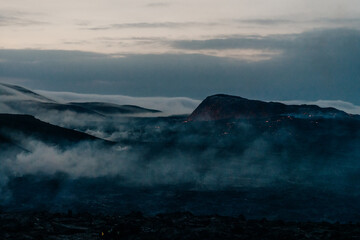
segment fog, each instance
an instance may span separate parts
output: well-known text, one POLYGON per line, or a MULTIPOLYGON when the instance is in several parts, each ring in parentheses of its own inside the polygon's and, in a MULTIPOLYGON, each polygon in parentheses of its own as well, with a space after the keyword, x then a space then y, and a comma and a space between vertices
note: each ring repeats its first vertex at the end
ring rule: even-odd
MULTIPOLYGON (((95 142, 84 142, 65 148, 21 136, 13 137, 29 152, 21 152, 9 157, 5 153, 1 155, 2 171, 2 177, 16 177, 34 174, 53 175, 57 173, 64 173, 71 178, 85 178, 112 177, 119 178, 125 184, 144 185, 169 184, 180 184, 191 183, 194 187, 217 188, 247 186, 263 186, 271 184, 275 181, 293 181, 303 184, 319 184, 331 179, 342 183, 359 168, 360 164, 357 160, 360 155, 357 149, 358 136, 352 136, 346 144, 340 145, 336 156, 330 145, 325 147, 316 146, 322 138, 314 136, 299 145, 302 138, 294 138, 291 134, 297 134, 297 130, 290 127, 283 127, 273 132, 259 133, 252 125, 243 123, 233 123, 231 128, 210 123, 192 124, 188 125, 177 122, 168 122, 164 120, 138 120, 132 121, 117 122, 100 127, 88 128, 87 132, 119 143, 114 146, 105 146, 101 143, 95 142), (299 153, 305 148, 307 152, 299 153)), ((338 134, 336 129, 331 129, 331 142, 336 145, 342 133, 346 135, 340 125, 338 134)))
MULTIPOLYGON (((360 194, 360 179, 358 175, 360 168, 360 153, 358 149, 360 137, 358 117, 345 115, 338 119, 315 116, 310 119, 282 116, 272 119, 255 118, 250 120, 238 119, 203 122, 188 121, 187 115, 163 117, 175 110, 195 108, 197 100, 182 98, 134 98, 122 96, 93 95, 69 93, 38 92, 62 104, 68 101, 105 101, 114 103, 133 104, 163 110, 160 114, 138 117, 121 115, 115 116, 105 116, 88 112, 66 110, 47 110, 41 103, 49 104, 50 100, 9 91, 13 94, 2 95, 0 110, 6 112, 33 113, 38 119, 73 129, 101 138, 97 140, 77 142, 69 145, 61 142, 61 135, 52 137, 58 141, 47 141, 46 132, 42 140, 34 133, 20 133, 13 129, 0 128, 0 145, 2 149, 0 157, 0 207, 15 211, 40 210, 64 211, 68 209, 105 212, 139 210, 152 214, 165 211, 189 210, 201 214, 218 213, 234 215, 248 211, 250 217, 279 216, 283 219, 321 220, 330 212, 321 206, 328 206, 336 210, 331 220, 360 219, 352 214, 344 215, 344 211, 357 212, 357 208, 348 202, 358 202, 360 194), (290 210, 282 210, 283 206, 288 206, 290 210)), ((313 102, 299 100, 285 102, 293 104, 314 104, 325 107, 337 107, 349 113, 358 113, 359 107, 348 102, 320 100, 313 102)))

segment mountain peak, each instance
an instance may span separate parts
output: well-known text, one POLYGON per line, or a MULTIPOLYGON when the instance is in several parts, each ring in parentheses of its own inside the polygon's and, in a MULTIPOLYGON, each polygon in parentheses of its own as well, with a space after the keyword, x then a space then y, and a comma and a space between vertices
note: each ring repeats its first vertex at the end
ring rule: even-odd
POLYGON ((199 105, 189 117, 189 121, 207 121, 236 118, 235 119, 265 118, 280 115, 286 115, 294 117, 303 118, 324 117, 328 118, 341 117, 346 117, 350 115, 334 108, 321 108, 315 105, 287 105, 277 102, 266 102, 258 100, 251 100, 237 96, 222 94, 217 94, 208 97, 199 105))
POLYGON ((0 93, 4 95, 11 96, 22 96, 26 98, 26 100, 34 100, 46 102, 55 102, 55 101, 44 96, 38 94, 23 87, 6 83, 1 83, 0 81, 0 93))

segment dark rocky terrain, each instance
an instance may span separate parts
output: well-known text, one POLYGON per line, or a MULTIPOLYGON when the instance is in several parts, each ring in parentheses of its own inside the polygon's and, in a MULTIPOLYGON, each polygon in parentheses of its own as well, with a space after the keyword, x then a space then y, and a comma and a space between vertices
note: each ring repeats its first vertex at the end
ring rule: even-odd
POLYGON ((27 139, 43 141, 44 142, 58 146, 62 146, 71 144, 75 144, 82 141, 104 141, 100 139, 82 132, 77 131, 70 129, 64 128, 41 121, 30 115, 8 114, 0 114, 0 144, 8 144, 7 150, 10 146, 19 147, 21 144, 21 142, 27 139))
POLYGON ((240 118, 244 119, 267 118, 277 116, 288 116, 300 118, 331 118, 348 117, 348 114, 334 108, 323 108, 313 105, 288 105, 277 102, 265 102, 257 100, 251 100, 241 97, 222 94, 209 96, 199 105, 189 117, 189 120, 194 121, 206 121, 226 119, 235 119, 240 118))
POLYGON ((360 120, 358 115, 352 115, 333 108, 322 108, 310 105, 287 105, 280 103, 256 101, 228 95, 208 96, 190 116, 153 117, 123 117, 127 114, 155 114, 159 111, 138 107, 97 102, 77 103, 59 103, 18 86, 0 84, 0 105, 12 114, 0 114, 0 239, 271 239, 360 239, 359 224, 345 224, 350 221, 356 223, 360 221, 360 150, 360 120), (139 213, 127 214, 133 211, 143 212, 145 216, 139 213), (70 208, 74 213, 63 214, 70 208), (23 115, 30 112, 36 116, 23 115))
POLYGON ((260 220, 246 220, 243 216, 233 217, 226 217, 217 215, 195 216, 189 212, 181 212, 165 214, 159 214, 155 216, 143 216, 140 212, 136 212, 123 216, 113 215, 109 216, 101 215, 92 215, 87 213, 77 214, 70 212, 66 214, 42 212, 32 213, 0 213, 0 239, 7 239, 18 240, 29 239, 39 240, 43 239, 66 240, 84 239, 88 240, 149 239, 160 240, 164 239, 207 240, 215 239, 222 240, 242 239, 246 240, 253 239, 283 240, 300 239, 309 239, 313 240, 322 239, 337 240, 354 239, 360 239, 360 225, 357 223, 349 223, 345 224, 322 222, 292 222, 260 220))

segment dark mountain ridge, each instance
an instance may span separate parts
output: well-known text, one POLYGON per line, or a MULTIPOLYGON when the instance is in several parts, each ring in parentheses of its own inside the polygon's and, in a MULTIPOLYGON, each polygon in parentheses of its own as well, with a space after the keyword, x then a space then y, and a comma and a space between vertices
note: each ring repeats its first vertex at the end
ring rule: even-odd
POLYGON ((6 114, 0 114, 0 144, 5 145, 10 147, 19 146, 18 142, 24 138, 28 138, 35 139, 41 141, 45 143, 59 146, 63 146, 76 143, 83 141, 100 141, 105 143, 106 141, 96 137, 78 131, 65 128, 50 124, 39 120, 32 116, 28 115, 6 114))
POLYGON ((154 114, 162 112, 154 109, 149 109, 133 105, 121 105, 103 102, 79 102, 61 103, 36 93, 23 87, 4 83, 0 83, 0 104, 7 107, 6 111, 0 108, 0 112, 6 113, 27 114, 46 119, 46 121, 50 112, 54 112, 51 114, 62 114, 65 118, 69 113, 78 114, 87 117, 91 117, 94 119, 103 119, 107 117, 112 117, 115 115, 121 115, 154 114))
POLYGON ((235 119, 267 118, 277 116, 286 116, 300 118, 334 118, 339 117, 343 118, 353 116, 343 111, 333 108, 324 108, 314 105, 288 105, 277 102, 267 102, 256 100, 251 100, 241 97, 222 94, 217 94, 206 98, 193 112, 188 119, 191 121, 208 121, 234 118, 235 119))
MULTIPOLYGON (((25 88, 20 86, 3 83, 0 83, 3 87, 14 90, 16 92, 22 93, 22 94, 30 96, 38 100, 44 101, 55 102, 54 100, 48 98, 38 94, 25 88)), ((2 90, 0 93, 2 94, 9 95, 14 95, 5 90, 2 90)))
POLYGON ((60 113, 61 112, 73 112, 79 114, 85 114, 89 116, 92 116, 100 118, 104 118, 105 116, 97 112, 90 109, 75 105, 69 104, 64 104, 53 102, 41 102, 30 100, 15 100, 17 101, 6 102, 7 106, 11 107, 12 109, 16 109, 18 112, 22 114, 35 115, 41 112, 46 112, 55 111, 60 113))
POLYGON ((69 105, 81 107, 102 114, 135 114, 154 113, 158 113, 162 111, 151 109, 143 108, 138 106, 132 105, 121 105, 109 103, 99 102, 70 102, 69 105))

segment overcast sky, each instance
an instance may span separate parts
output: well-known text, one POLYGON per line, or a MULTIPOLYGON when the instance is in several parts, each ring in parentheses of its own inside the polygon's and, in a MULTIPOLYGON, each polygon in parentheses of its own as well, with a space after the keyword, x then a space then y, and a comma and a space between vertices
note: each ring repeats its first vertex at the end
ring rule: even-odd
POLYGON ((0 2, 0 81, 14 83, 37 89, 102 94, 123 94, 133 96, 182 96, 200 99, 219 92, 269 100, 317 100, 321 99, 342 100, 360 104, 360 65, 360 3, 355 0, 209 0, 172 0, 166 1, 126 0, 64 0, 60 1, 44 0, 13 0, 0 2))
POLYGON ((197 40, 224 37, 231 35, 264 35, 284 33, 297 33, 315 28, 330 27, 352 27, 359 26, 360 4, 355 0, 229 0, 170 0, 166 1, 132 0, 64 0, 60 1, 50 0, 13 0, 0 2, 0 23, 1 33, 0 44, 2 48, 12 48, 61 49, 91 51, 106 53, 166 53, 179 51, 168 46, 168 41, 177 40, 197 40))

